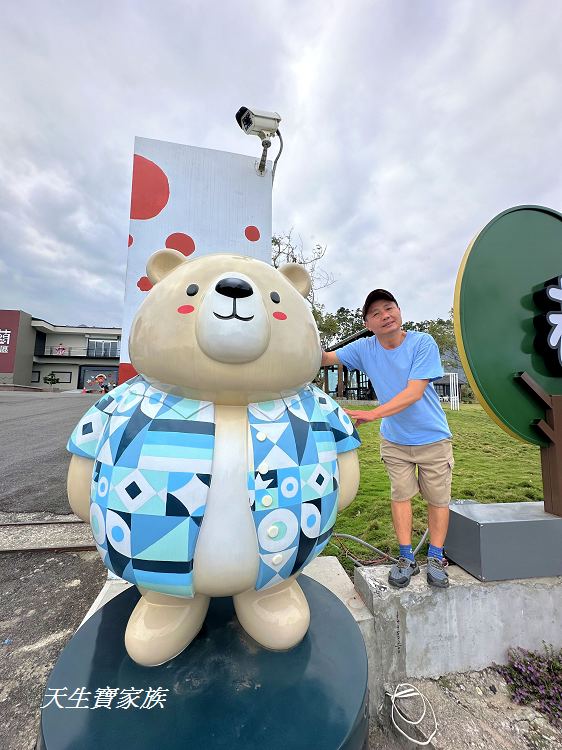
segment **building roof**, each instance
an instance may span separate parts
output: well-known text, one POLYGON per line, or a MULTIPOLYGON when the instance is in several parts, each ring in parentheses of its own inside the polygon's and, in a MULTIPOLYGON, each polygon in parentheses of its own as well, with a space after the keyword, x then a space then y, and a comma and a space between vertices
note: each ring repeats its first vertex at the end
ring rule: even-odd
POLYGON ((95 327, 82 324, 77 326, 68 326, 54 325, 41 319, 36 318, 32 318, 31 325, 38 330, 47 333, 74 333, 96 335, 107 335, 120 336, 122 332, 122 328, 114 327, 95 327))
POLYGON ((334 351, 352 342, 364 337, 369 337, 373 335, 372 332, 366 329, 363 329, 345 338, 326 348, 327 352, 334 351))

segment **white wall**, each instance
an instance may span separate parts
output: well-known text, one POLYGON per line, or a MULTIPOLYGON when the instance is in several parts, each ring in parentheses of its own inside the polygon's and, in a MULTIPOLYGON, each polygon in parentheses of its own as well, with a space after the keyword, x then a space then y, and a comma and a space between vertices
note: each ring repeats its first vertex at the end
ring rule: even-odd
POLYGON ((43 382, 43 377, 49 375, 52 371, 61 381, 54 387, 61 390, 76 390, 78 387, 78 380, 79 366, 58 361, 53 363, 43 364, 33 364, 33 373, 39 371, 39 382, 32 382, 31 385, 47 389, 51 387, 43 382), (62 382, 63 379, 67 378, 70 371, 71 383, 62 382))

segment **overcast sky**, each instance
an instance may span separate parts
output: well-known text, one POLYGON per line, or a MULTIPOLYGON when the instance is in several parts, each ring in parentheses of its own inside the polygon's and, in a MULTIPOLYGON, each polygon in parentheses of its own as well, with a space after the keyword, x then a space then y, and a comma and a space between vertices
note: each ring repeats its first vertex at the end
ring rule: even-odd
POLYGON ((243 135, 233 118, 241 104, 281 112, 285 149, 279 163, 273 195, 273 230, 301 236, 305 250, 317 242, 327 246, 324 266, 338 281, 318 296, 328 309, 361 306, 367 291, 380 286, 393 290, 407 320, 445 317, 451 305, 457 268, 469 241, 497 213, 516 204, 539 204, 562 210, 562 161, 562 4, 538 0, 340 0, 256 2, 150 1, 146 0, 2 2, 0 26, 0 308, 21 309, 56 324, 121 325, 134 135, 259 156, 259 140, 243 135))

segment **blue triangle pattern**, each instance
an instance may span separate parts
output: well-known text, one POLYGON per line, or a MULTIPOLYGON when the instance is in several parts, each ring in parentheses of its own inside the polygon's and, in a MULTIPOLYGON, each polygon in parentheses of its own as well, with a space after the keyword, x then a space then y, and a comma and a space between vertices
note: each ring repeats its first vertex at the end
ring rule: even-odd
POLYGON ((186 521, 186 516, 157 516, 134 514, 131 520, 131 533, 132 547, 131 551, 133 557, 157 542, 164 536, 186 521))
POLYGON ((327 494, 322 497, 321 506, 321 531, 325 528, 333 513, 337 500, 338 492, 332 492, 327 494))
POLYGON ((258 577, 256 584, 256 590, 264 587, 277 575, 276 571, 268 566, 260 559, 260 563, 258 577))
POLYGON ((283 578, 287 578, 291 575, 295 560, 298 552, 298 547, 290 557, 285 564, 279 571, 279 575, 283 578))
POLYGON ((283 433, 277 443, 280 449, 284 451, 290 458, 297 462, 298 462, 298 456, 295 437, 289 425, 283 433))
POLYGON ((319 463, 318 448, 315 439, 314 434, 310 430, 307 440, 306 444, 301 461, 301 465, 306 465, 315 464, 319 463))
MULTIPOLYGON (((119 458, 119 465, 124 467, 135 468, 138 466, 144 442, 144 436, 148 428, 148 427, 141 431, 127 446, 122 452, 119 458)), ((112 453, 114 452, 112 447, 112 453)))

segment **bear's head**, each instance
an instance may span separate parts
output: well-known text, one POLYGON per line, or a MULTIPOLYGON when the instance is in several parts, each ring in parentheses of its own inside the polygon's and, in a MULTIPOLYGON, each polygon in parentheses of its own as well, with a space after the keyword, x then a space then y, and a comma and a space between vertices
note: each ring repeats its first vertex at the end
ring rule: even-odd
POLYGON ((255 259, 233 255, 210 255, 188 260, 178 251, 167 249, 152 254, 147 265, 147 275, 154 286, 139 309, 132 323, 129 345, 131 361, 136 370, 157 387, 191 398, 229 405, 239 405, 275 399, 295 393, 314 378, 321 364, 321 351, 318 333, 311 311, 305 299, 309 292, 311 280, 305 268, 297 264, 287 264, 278 269, 255 259))

